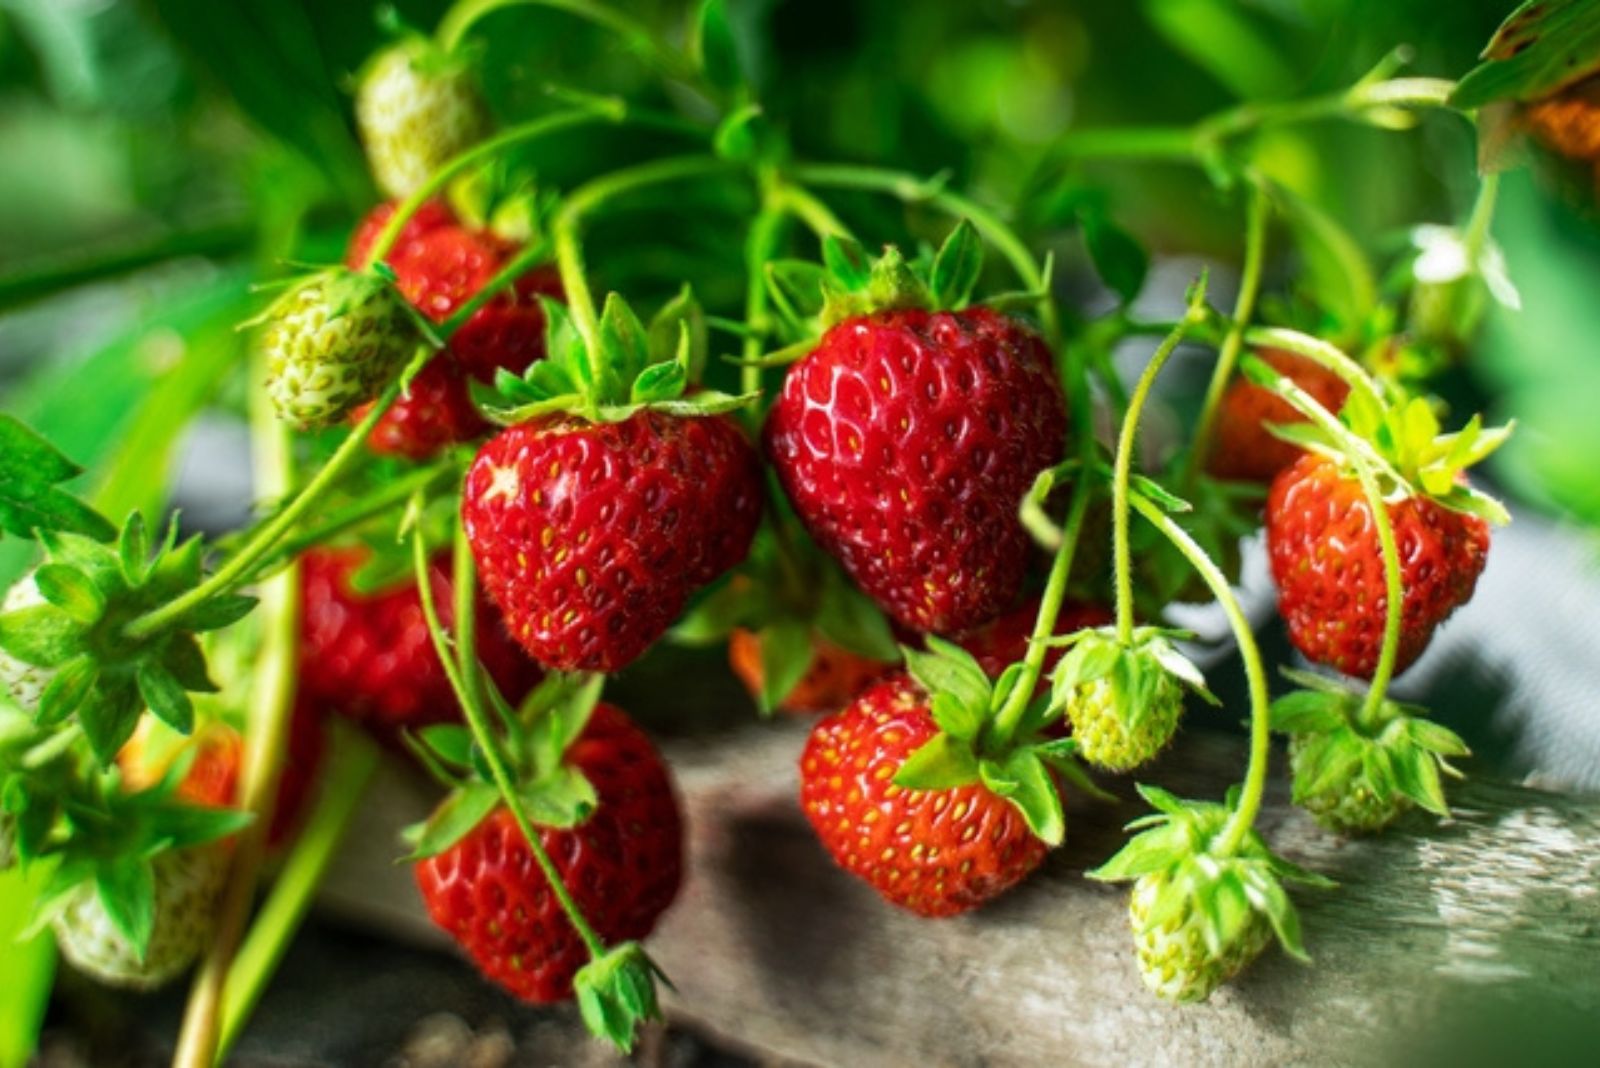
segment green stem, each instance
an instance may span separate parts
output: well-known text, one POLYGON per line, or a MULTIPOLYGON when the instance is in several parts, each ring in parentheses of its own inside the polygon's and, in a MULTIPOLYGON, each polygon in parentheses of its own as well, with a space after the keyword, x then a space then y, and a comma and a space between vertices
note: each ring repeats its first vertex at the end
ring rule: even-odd
MULTIPOLYGON (((863 165, 837 164, 805 164, 794 168, 792 174, 797 181, 807 185, 854 189, 888 194, 910 203, 925 202, 956 218, 967 218, 1006 258, 1027 290, 1044 292, 1046 280, 1043 272, 1027 245, 1012 228, 991 211, 969 198, 912 174, 863 165)), ((1061 335, 1059 312, 1053 299, 1047 293, 1040 305, 1040 319, 1048 343, 1054 348, 1059 346, 1061 335)))
POLYGON ((480 677, 476 635, 477 612, 476 607, 476 574, 470 544, 467 540, 464 526, 458 522, 455 526, 455 538, 452 556, 452 569, 453 619, 458 667, 463 687, 475 703, 482 703, 484 695, 480 677))
POLYGON ((1052 149, 1052 154, 1058 158, 1077 160, 1116 159, 1134 159, 1190 161, 1196 156, 1195 129, 1190 127, 1113 127, 1109 128, 1073 130, 1065 134, 1052 149))
POLYGON ((1463 236, 1469 264, 1475 269, 1483 251, 1488 243, 1496 204, 1500 178, 1499 173, 1488 173, 1483 178, 1463 236))
POLYGON ((1240 285, 1232 318, 1219 351, 1218 359, 1208 386, 1187 461, 1189 482, 1203 465, 1213 432, 1221 399, 1233 376, 1246 328, 1253 313, 1262 273, 1269 202, 1265 192, 1258 186, 1252 186, 1246 213, 1246 238, 1240 285))
MULTIPOLYGON (((186 1008, 173 1063, 175 1068, 211 1068, 216 1058, 223 998, 229 972, 252 905, 284 763, 294 695, 300 627, 300 574, 293 564, 260 586, 260 615, 263 637, 251 698, 242 781, 242 807, 255 816, 252 824, 239 835, 219 909, 216 929, 196 975, 186 1008)), ((256 389, 251 394, 251 423, 254 437, 257 492, 270 497, 282 496, 293 483, 291 430, 276 417, 264 390, 256 389)))
MULTIPOLYGON (((599 359, 598 318, 595 302, 587 281, 580 236, 581 218, 605 201, 660 183, 712 176, 732 171, 736 164, 701 154, 660 159, 615 171, 580 186, 568 196, 552 227, 558 268, 574 324, 584 341, 591 360, 599 359)), ((595 382, 604 378, 596 367, 595 382)))
MULTIPOLYGON (((758 392, 762 389, 762 368, 759 363, 764 341, 771 328, 768 312, 768 294, 765 266, 777 253, 781 245, 785 229, 785 215, 778 203, 779 198, 770 180, 763 180, 763 205, 749 226, 745 246, 746 293, 745 298, 745 321, 750 331, 742 340, 742 356, 745 361, 740 369, 740 390, 746 394, 758 392)), ((745 410, 754 430, 758 428, 760 413, 754 404, 745 410)))
MULTIPOLYGON (((606 952, 604 943, 582 914, 543 845, 536 827, 528 816, 510 768, 477 693, 466 685, 448 635, 441 624, 432 591, 426 548, 421 532, 415 529, 412 534, 413 559, 422 607, 437 653, 469 727, 506 805, 565 914, 589 952, 591 959, 598 959, 606 952)), ((456 554, 467 556, 467 562, 457 564, 457 574, 471 575, 470 551, 458 523, 456 554)))
POLYGON ((1134 629, 1134 608, 1130 541, 1129 490, 1133 455, 1139 421, 1157 376, 1194 321, 1195 309, 1191 308, 1189 313, 1160 344, 1139 378, 1122 421, 1115 460, 1113 486, 1113 520, 1117 634, 1121 645, 1131 645, 1134 629))
POLYGON ((1091 495, 1088 488, 1091 478, 1085 471, 1080 471, 1075 483, 1061 542, 1054 556, 1023 662, 1023 668, 1007 698, 1007 702, 995 717, 993 731, 997 746, 1002 749, 1013 737, 1031 701, 1040 678, 1049 649, 1047 642, 1053 635, 1065 596, 1076 547, 1091 495))
POLYGON ((491 279, 468 298, 439 328, 441 336, 448 338, 460 329, 483 307, 510 287, 531 269, 547 261, 551 253, 551 243, 546 239, 538 239, 520 249, 511 259, 507 261, 491 279))
POLYGON ((1224 610, 1239 647, 1247 676, 1251 708, 1251 724, 1249 761, 1238 807, 1219 836, 1218 852, 1225 856, 1236 851, 1253 825, 1262 800, 1270 758, 1270 696, 1266 672, 1252 628, 1226 577, 1193 538, 1158 507, 1142 497, 1133 497, 1132 506, 1176 546, 1196 569, 1224 610))
POLYGON ((332 728, 331 756, 321 782, 315 807, 301 830, 230 969, 225 989, 217 1061, 225 1061, 298 929, 379 764, 379 749, 359 732, 338 722, 332 728))
POLYGON ((1353 389, 1364 392, 1381 407, 1388 404, 1381 385, 1356 361, 1330 342, 1290 329, 1278 327, 1251 327, 1244 330, 1243 341, 1255 348, 1278 348, 1310 359, 1333 373, 1353 389))
MULTIPOLYGON (((126 636, 135 640, 153 635, 211 597, 230 591, 252 578, 256 565, 333 487, 349 465, 362 455, 362 447, 378 422, 401 393, 402 375, 389 385, 321 469, 282 510, 260 525, 227 561, 197 586, 130 622, 125 629, 126 636)), ((264 489, 257 489, 260 493, 270 496, 264 489)))
POLYGON ((647 55, 663 73, 675 78, 692 79, 696 77, 695 68, 686 58, 663 42, 660 37, 634 18, 607 5, 588 0, 460 0, 442 17, 435 35, 445 51, 454 51, 474 24, 490 13, 512 7, 538 7, 564 12, 586 20, 615 34, 647 55))
POLYGON ((408 221, 423 204, 439 194, 454 177, 510 148, 582 125, 601 122, 622 123, 628 115, 622 102, 597 102, 552 114, 509 128, 451 159, 431 175, 425 183, 399 204, 373 243, 365 265, 369 267, 382 261, 392 249, 408 221))
POLYGON ((1351 457, 1377 531, 1383 561, 1386 593, 1386 616, 1379 661, 1373 674, 1358 722, 1373 723, 1385 696, 1394 672, 1403 622, 1404 600, 1404 583, 1398 547, 1391 517, 1372 470, 1361 457, 1351 457))
POLYGON ((851 231, 838 217, 828 205, 802 186, 785 183, 779 187, 776 198, 779 206, 801 220, 819 240, 832 236, 851 237, 851 231))

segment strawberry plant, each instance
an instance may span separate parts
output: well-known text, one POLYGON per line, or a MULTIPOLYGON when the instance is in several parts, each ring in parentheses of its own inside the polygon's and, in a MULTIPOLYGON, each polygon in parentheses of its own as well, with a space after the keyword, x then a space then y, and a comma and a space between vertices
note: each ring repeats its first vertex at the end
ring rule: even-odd
POLYGON ((127 468, 90 502, 63 487, 82 471, 39 433, 0 415, 0 531, 35 557, 0 605, 0 867, 35 877, 29 920, 74 967, 106 983, 153 988, 199 964, 176 1052, 182 1066, 217 1064, 237 1037, 361 798, 377 740, 439 781, 438 805, 404 843, 428 913, 490 980, 529 1002, 575 1001, 589 1029, 627 1051, 658 1006, 659 968, 642 945, 675 899, 686 865, 680 802, 662 752, 604 693, 609 680, 668 642, 721 644, 760 709, 809 712, 797 802, 833 861, 894 905, 929 918, 971 912, 1026 880, 1054 849, 1073 850, 1065 794, 1108 797, 1089 773, 1130 774, 1153 810, 1090 878, 1130 883, 1131 964, 1160 999, 1202 1001, 1275 943, 1309 961, 1292 891, 1332 883, 1278 855, 1257 825, 1280 732, 1296 802, 1332 834, 1378 833, 1413 808, 1448 815, 1443 782, 1466 743, 1388 688, 1472 596, 1506 509, 1465 474, 1510 436, 1446 404, 1437 383, 1473 346, 1488 304, 1518 299, 1490 235, 1500 177, 1491 166, 1462 227, 1419 228, 1382 285, 1364 247, 1260 162, 1259 142, 1320 119, 1401 128, 1443 109, 1488 138, 1521 128, 1568 156, 1594 162, 1595 3, 1528 4, 1461 82, 1401 74, 1396 55, 1337 93, 1239 104, 1185 126, 1069 131, 1042 149, 1018 203, 999 207, 940 173, 813 160, 764 97, 732 4, 696 3, 684 43, 609 5, 458 0, 431 30, 397 24, 355 73, 351 110, 373 186, 336 239, 274 250, 310 257, 342 247, 341 263, 300 265, 245 321, 249 357, 237 379, 176 376, 203 403, 243 406, 252 432, 258 516, 241 530, 189 538, 174 515, 161 538, 127 468), (1216 212, 1240 223, 1241 275, 1226 309, 1201 270, 1172 322, 1136 308, 1151 262, 1084 167, 1155 160, 1195 169, 1216 212), (627 44, 635 91, 556 87, 531 118, 491 108, 491 21, 516 5, 584 18, 627 44), (1222 799, 1179 798, 1153 782, 1198 699, 1215 703, 1195 636, 1166 617, 1178 602, 1208 602, 1227 622, 1246 680, 1249 755, 1222 799), (1278 697, 1239 593, 1240 540, 1262 535, 1290 642, 1321 674, 1286 665, 1278 697), (736 253, 680 269, 616 236, 652 197, 695 234, 736 228, 736 253), (1159 378, 1183 346, 1216 353, 1197 411, 1151 432, 1159 378), (1052 253, 1066 227, 1107 299, 1066 306, 1052 253), (1293 247, 1306 280, 1268 270, 1276 239, 1293 247), (284 857, 266 906, 254 909, 269 847, 284 857), (631 149, 596 167, 594 143, 631 149), (1113 355, 1141 360, 1130 389, 1113 355))

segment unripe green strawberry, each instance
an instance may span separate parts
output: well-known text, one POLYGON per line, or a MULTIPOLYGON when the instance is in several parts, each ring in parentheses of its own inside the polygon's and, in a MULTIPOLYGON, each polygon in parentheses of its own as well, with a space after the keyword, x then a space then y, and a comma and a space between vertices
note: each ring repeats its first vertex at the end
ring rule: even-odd
MULTIPOLYGON (((0 648, 0 686, 22 710, 31 714, 37 712, 42 694, 54 673, 52 669, 37 666, 21 661, 0 648)), ((0 604, 0 614, 44 604, 45 600, 39 591, 30 573, 12 586, 0 604)))
POLYGON ((357 123, 375 180, 386 197, 403 198, 416 191, 439 166, 483 138, 489 127, 489 115, 469 69, 425 39, 417 38, 400 42, 379 53, 363 73, 357 91, 355 106, 357 123))
POLYGON ((394 379, 424 340, 410 309, 392 285, 380 276, 337 268, 315 274, 290 290, 266 311, 261 341, 268 365, 267 390, 280 417, 301 428, 328 426, 341 420, 359 405, 372 398, 394 379))
POLYGON ((228 853, 224 845, 214 843, 163 853, 154 860, 154 919, 146 952, 141 960, 133 945, 111 920, 92 881, 81 884, 52 923, 60 951, 75 967, 103 983, 137 989, 155 989, 178 975, 195 961, 212 935, 216 902, 226 878, 228 853))
POLYGON ((1272 939, 1272 929, 1265 914, 1252 911, 1239 929, 1215 950, 1208 946, 1200 914, 1189 901, 1153 923, 1153 913, 1164 890, 1170 890, 1168 873, 1158 872, 1139 877, 1132 892, 1129 909, 1141 979, 1149 990, 1164 1000, 1180 1003, 1201 1002, 1258 956, 1272 939))
POLYGON ((1175 732, 1183 707, 1182 687, 1175 679, 1164 677, 1154 685, 1143 713, 1129 724, 1118 710, 1117 698, 1110 678, 1100 678, 1079 686, 1066 704, 1066 711, 1079 745, 1078 753, 1091 764, 1112 771, 1127 771, 1152 759, 1169 743, 1175 732))
MULTIPOLYGON (((1298 803, 1324 828, 1338 834, 1372 834, 1386 827, 1412 806, 1411 800, 1394 790, 1377 790, 1369 780, 1366 769, 1359 763, 1348 765, 1346 773, 1333 783, 1322 779, 1318 792, 1298 797, 1298 803)), ((1308 736, 1296 735, 1290 739, 1289 751, 1293 775, 1297 783, 1311 774, 1304 766, 1308 752, 1314 744, 1308 736)))

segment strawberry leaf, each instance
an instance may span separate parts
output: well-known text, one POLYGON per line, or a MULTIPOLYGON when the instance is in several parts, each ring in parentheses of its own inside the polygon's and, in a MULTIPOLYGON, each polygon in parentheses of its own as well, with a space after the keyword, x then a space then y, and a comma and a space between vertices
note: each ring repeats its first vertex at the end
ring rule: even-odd
POLYGON ((0 534, 6 533, 28 539, 40 531, 70 531, 100 540, 108 540, 116 534, 111 525, 89 506, 59 489, 56 485, 80 475, 83 470, 68 460, 45 439, 11 416, 0 413, 0 534))

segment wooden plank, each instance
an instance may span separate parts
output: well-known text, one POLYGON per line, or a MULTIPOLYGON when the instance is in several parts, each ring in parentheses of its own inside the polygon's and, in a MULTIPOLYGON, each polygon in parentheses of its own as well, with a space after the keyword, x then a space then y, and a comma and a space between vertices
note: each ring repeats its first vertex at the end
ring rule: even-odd
MULTIPOLYGON (((1133 967, 1123 891, 1080 878, 1119 846, 1122 822, 1144 813, 1140 803, 1073 805, 1068 843, 1028 883, 975 915, 931 922, 901 913, 831 865, 797 809, 795 763, 805 727, 791 721, 667 746, 689 811, 691 866, 682 896, 648 945, 678 987, 667 1002, 674 1017, 777 1059, 836 1065, 1218 1064, 1372 1063, 1453 1037, 1471 1050, 1537 1023, 1545 1040, 1593 1041, 1600 1014, 1600 801, 1549 794, 1510 785, 1470 783, 1456 793, 1456 817, 1442 824, 1418 815, 1378 840, 1342 840, 1326 835, 1275 792, 1264 812, 1263 828, 1281 852, 1342 882, 1338 891, 1299 893, 1313 967, 1299 966, 1274 950, 1205 1005, 1173 1008, 1145 993, 1133 967)), ((328 887, 328 904, 412 938, 438 941, 403 868, 393 867, 393 827, 426 807, 426 791, 390 779, 328 887)), ((1243 766, 1238 739, 1193 732, 1149 777, 1183 795, 1216 797, 1243 766)))

